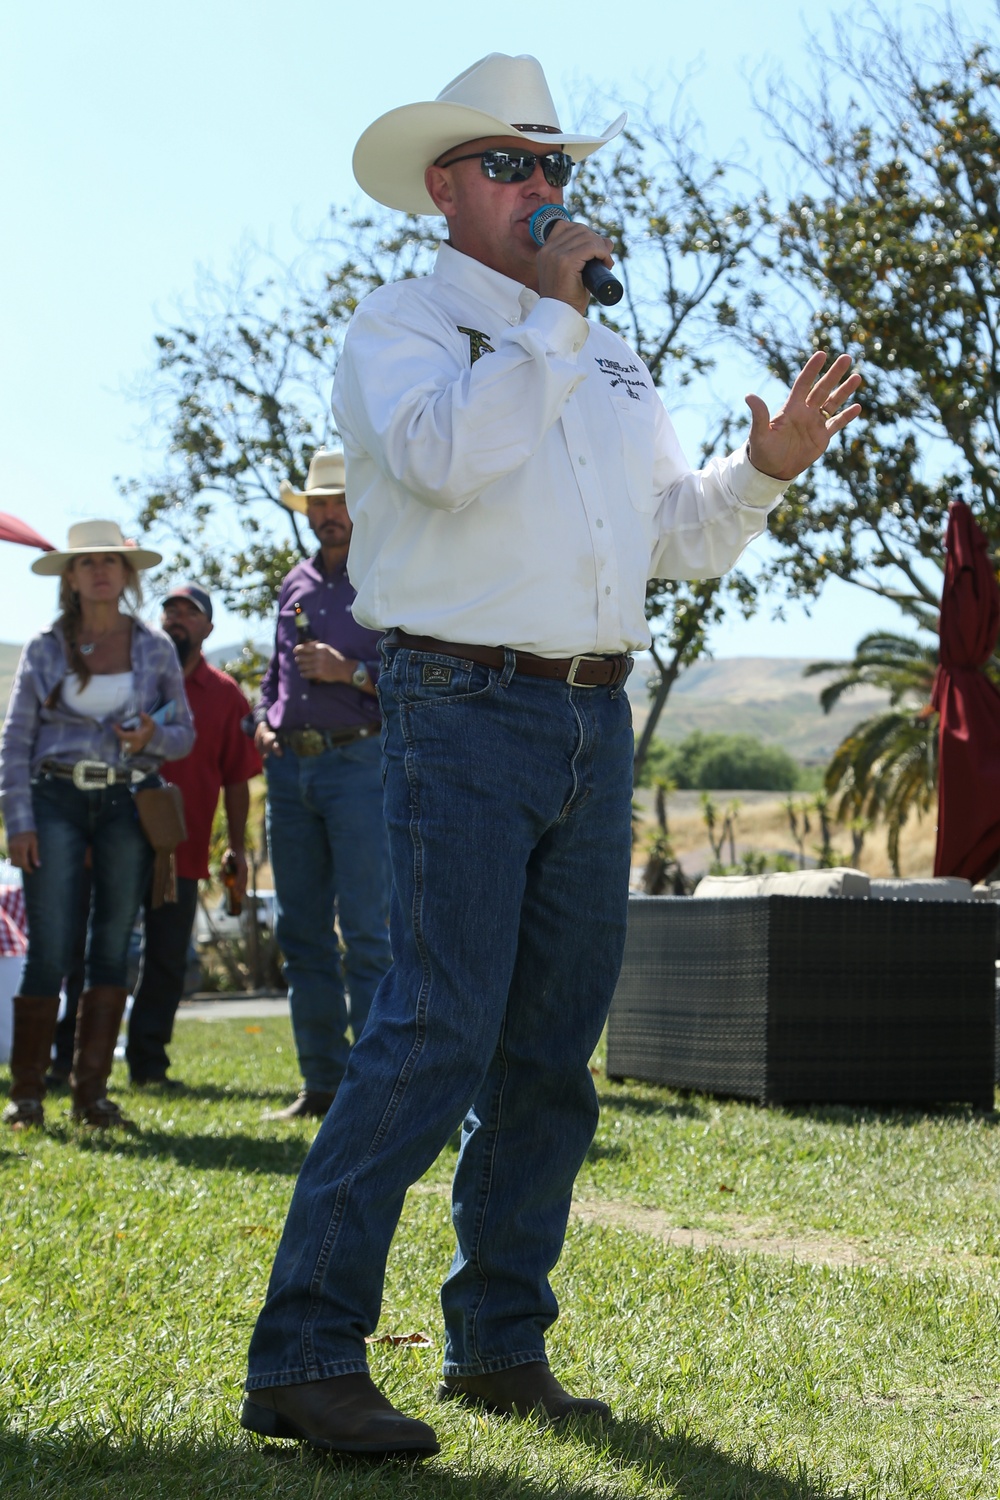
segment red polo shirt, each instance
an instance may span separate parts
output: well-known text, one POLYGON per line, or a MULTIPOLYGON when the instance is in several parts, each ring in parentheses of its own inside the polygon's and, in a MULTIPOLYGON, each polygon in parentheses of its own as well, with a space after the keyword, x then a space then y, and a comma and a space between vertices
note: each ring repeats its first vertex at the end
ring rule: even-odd
POLYGON ((194 747, 186 758, 162 764, 162 776, 182 789, 188 838, 176 848, 177 876, 189 879, 208 878, 208 847, 221 788, 245 782, 261 771, 262 765, 252 741, 244 734, 240 723, 251 707, 234 679, 202 660, 184 683, 196 730, 194 747))

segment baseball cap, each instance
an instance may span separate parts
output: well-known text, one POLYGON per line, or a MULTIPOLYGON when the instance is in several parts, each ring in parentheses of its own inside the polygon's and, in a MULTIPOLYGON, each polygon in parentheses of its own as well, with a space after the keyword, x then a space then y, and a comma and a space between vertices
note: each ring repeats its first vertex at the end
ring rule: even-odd
POLYGON ((190 600, 211 622, 213 614, 212 602, 209 593, 203 588, 195 584, 186 583, 174 588, 170 591, 163 601, 164 606, 173 600, 184 598, 190 600))

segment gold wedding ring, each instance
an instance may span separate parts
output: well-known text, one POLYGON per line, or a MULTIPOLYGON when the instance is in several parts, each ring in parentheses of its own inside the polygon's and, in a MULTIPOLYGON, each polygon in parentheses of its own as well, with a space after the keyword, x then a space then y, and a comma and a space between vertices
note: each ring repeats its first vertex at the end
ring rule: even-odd
POLYGON ((824 406, 820 406, 819 410, 825 418, 829 420, 832 419, 834 414, 827 410, 824 406))

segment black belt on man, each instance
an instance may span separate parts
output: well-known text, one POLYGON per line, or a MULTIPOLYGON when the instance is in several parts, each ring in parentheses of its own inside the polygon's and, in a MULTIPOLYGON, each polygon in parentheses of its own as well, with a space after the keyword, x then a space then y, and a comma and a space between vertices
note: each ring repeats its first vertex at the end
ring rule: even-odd
POLYGON ((299 757, 310 757, 318 755, 329 749, 343 746, 379 733, 380 724, 354 726, 333 730, 305 728, 277 731, 277 738, 280 744, 289 748, 299 757))
MULTIPOLYGON (((608 655, 584 654, 563 658, 549 658, 515 649, 515 673, 567 682, 571 686, 616 686, 625 681, 633 665, 633 658, 627 653, 608 655)), ((464 659, 499 670, 503 669, 506 659, 506 648, 444 641, 433 637, 412 635, 397 627, 385 637, 386 644, 464 659)))

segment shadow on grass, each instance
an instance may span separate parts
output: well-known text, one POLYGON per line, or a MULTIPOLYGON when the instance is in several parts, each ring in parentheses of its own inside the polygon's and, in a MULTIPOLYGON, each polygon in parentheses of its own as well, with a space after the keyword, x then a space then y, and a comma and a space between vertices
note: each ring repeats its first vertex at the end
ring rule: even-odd
POLYGON ((145 1099, 161 1101, 172 1099, 231 1104, 243 1101, 267 1107, 275 1103, 286 1104, 293 1101, 297 1093, 297 1086, 291 1083, 285 1087, 268 1087, 203 1084, 190 1085, 180 1080, 167 1087, 154 1083, 136 1086, 114 1078, 110 1086, 113 1093, 128 1091, 130 1099, 145 1099))
POLYGON ((627 1084, 616 1084, 611 1081, 605 1089, 598 1089, 598 1099, 602 1115, 616 1114, 653 1115, 671 1118, 701 1119, 707 1115, 710 1102, 697 1095, 666 1099, 634 1096, 629 1090, 627 1084), (615 1090, 608 1093, 608 1088, 615 1090))
POLYGON ((678 1500, 839 1500, 846 1495, 801 1472, 793 1478, 769 1471, 683 1432, 665 1434, 654 1425, 621 1420, 606 1428, 577 1425, 565 1430, 547 1429, 540 1440, 587 1442, 596 1460, 593 1477, 581 1481, 557 1472, 533 1478, 516 1462, 492 1460, 470 1471, 467 1457, 415 1463, 339 1458, 294 1445, 257 1444, 236 1433, 186 1437, 159 1430, 145 1434, 92 1435, 82 1426, 70 1432, 48 1430, 32 1436, 0 1429, 0 1490, 6 1499, 87 1500, 112 1494, 139 1500, 190 1500, 191 1495, 230 1494, 298 1500, 316 1496, 324 1473, 336 1489, 373 1500, 418 1496, 423 1500, 599 1500, 608 1493, 608 1466, 616 1474, 630 1470, 643 1488, 635 1493, 667 1492, 678 1500))
POLYGON ((664 1491, 679 1500, 848 1500, 849 1490, 831 1487, 822 1476, 810 1476, 801 1464, 795 1477, 760 1467, 748 1453, 741 1458, 683 1429, 667 1433, 656 1424, 623 1417, 604 1427, 582 1423, 566 1430, 566 1437, 587 1442, 598 1458, 616 1469, 632 1469, 647 1490, 664 1491))
POLYGON ((647 1091, 640 1098, 634 1094, 628 1080, 609 1080, 604 1089, 597 1091, 602 1114, 660 1115, 666 1118, 704 1118, 714 1104, 723 1103, 741 1105, 749 1109, 758 1109, 787 1118, 842 1125, 881 1124, 913 1129, 931 1120, 971 1121, 989 1128, 1000 1127, 1000 1109, 985 1110, 969 1104, 928 1104, 924 1105, 811 1103, 807 1101, 772 1102, 764 1104, 752 1098, 718 1093, 709 1095, 671 1089, 662 1091, 670 1097, 648 1097, 657 1085, 636 1081, 635 1087, 647 1091))
POLYGON ((789 1119, 817 1121, 823 1123, 855 1126, 867 1123, 896 1126, 903 1129, 917 1128, 930 1120, 950 1120, 956 1122, 973 1122, 984 1127, 995 1128, 1000 1124, 1000 1114, 995 1110, 987 1111, 963 1104, 914 1106, 787 1103, 789 1104, 768 1106, 789 1119))
POLYGON ((237 1169, 253 1173, 297 1176, 311 1143, 295 1136, 285 1140, 240 1133, 205 1135, 192 1134, 176 1129, 165 1131, 144 1127, 134 1134, 106 1131, 84 1134, 80 1128, 67 1127, 63 1133, 67 1142, 75 1143, 84 1151, 105 1152, 115 1156, 135 1159, 172 1157, 179 1165, 202 1171, 237 1169))

